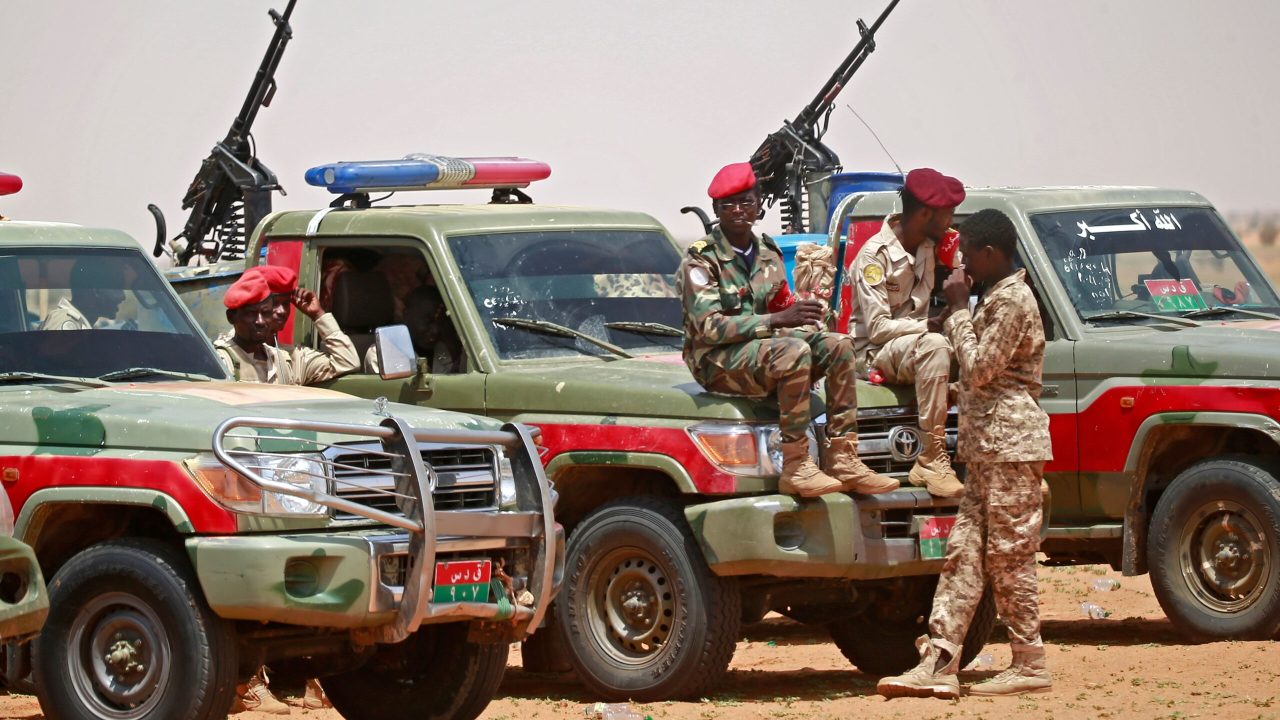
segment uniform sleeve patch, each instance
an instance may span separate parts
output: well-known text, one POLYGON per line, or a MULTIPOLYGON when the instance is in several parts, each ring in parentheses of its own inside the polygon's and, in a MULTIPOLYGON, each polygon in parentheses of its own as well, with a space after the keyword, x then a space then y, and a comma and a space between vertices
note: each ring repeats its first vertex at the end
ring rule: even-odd
POLYGON ((700 239, 691 244, 689 247, 690 251, 699 252, 703 249, 708 245, 707 241, 704 239, 700 239))
POLYGON ((885 276, 884 270, 880 265, 873 263, 868 263, 862 270, 862 279, 870 286, 876 286, 884 280, 885 276))
POLYGON ((703 268, 694 266, 688 272, 688 277, 693 289, 698 290, 706 287, 709 283, 710 277, 703 268))

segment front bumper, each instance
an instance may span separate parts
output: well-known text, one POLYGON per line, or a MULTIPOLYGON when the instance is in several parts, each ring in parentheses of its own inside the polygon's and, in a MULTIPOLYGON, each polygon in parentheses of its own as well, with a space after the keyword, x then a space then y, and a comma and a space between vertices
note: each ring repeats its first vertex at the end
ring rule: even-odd
POLYGON ((8 536, 0 536, 0 639, 6 642, 21 640, 38 632, 46 619, 49 608, 48 592, 37 560, 31 547, 20 541, 8 536))
POLYGON ((748 575, 817 578, 875 579, 940 573, 942 560, 921 560, 916 516, 954 514, 959 500, 934 498, 921 488, 905 488, 877 496, 854 496, 836 493, 810 499, 778 494, 730 499, 691 506, 684 511, 712 571, 721 576, 748 575))

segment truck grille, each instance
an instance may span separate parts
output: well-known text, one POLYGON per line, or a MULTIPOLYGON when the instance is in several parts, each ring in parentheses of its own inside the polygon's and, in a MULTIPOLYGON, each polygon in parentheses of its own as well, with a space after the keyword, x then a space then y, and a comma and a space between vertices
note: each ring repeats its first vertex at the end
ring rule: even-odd
MULTIPOLYGON (((925 437, 919 427, 918 415, 908 412, 884 412, 873 410, 860 410, 858 422, 858 457, 874 471, 883 474, 906 475, 914 464, 914 458, 923 447, 925 437)), ((948 451, 954 456, 957 434, 957 414, 951 411, 947 418, 946 430, 948 451)), ((825 423, 816 426, 825 440, 825 423)))
MULTIPOLYGON (((421 452, 423 461, 435 471, 437 483, 433 498, 435 510, 489 510, 497 506, 497 461, 493 449, 472 447, 424 446, 421 452)), ((383 455, 362 450, 365 446, 344 446, 329 450, 328 457, 346 467, 334 467, 335 495, 374 508, 397 513, 396 497, 384 493, 395 489, 393 483, 385 473, 391 469, 391 460, 383 455)), ((355 515, 334 511, 335 519, 359 519, 355 515)))

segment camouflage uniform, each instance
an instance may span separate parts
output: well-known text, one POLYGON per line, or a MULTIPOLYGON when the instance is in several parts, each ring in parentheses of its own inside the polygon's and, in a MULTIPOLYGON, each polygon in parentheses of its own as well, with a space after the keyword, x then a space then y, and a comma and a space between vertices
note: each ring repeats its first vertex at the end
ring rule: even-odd
POLYGON ((53 310, 51 310, 39 326, 38 330, 86 330, 93 329, 93 325, 86 318, 71 302, 68 297, 62 297, 53 310))
POLYGON ((955 349, 961 369, 958 459, 968 463, 964 497, 948 545, 947 557, 935 596, 930 621, 930 635, 959 648, 986 583, 991 582, 1000 616, 1008 628, 1015 653, 1042 653, 1035 568, 1043 504, 1041 489, 1044 462, 1052 458, 1047 415, 1038 405, 1045 344, 1043 328, 1034 296, 1025 282, 1025 270, 1019 270, 989 288, 973 319, 967 310, 956 311, 947 320, 944 327, 955 349))
POLYGON ((353 343, 341 330, 332 314, 326 313, 314 322, 324 352, 291 345, 263 346, 267 358, 261 361, 245 351, 234 341, 232 332, 223 333, 214 343, 217 355, 234 380, 289 385, 307 385, 327 380, 360 369, 361 362, 353 343))
POLYGON ((787 279, 780 251, 772 239, 762 234, 754 240, 755 262, 749 267, 717 227, 710 235, 690 245, 677 280, 683 301, 685 333, 683 348, 684 360, 697 381, 709 391, 760 398, 777 392, 783 442, 803 439, 810 420, 810 387, 825 375, 828 387, 828 436, 838 437, 856 429, 856 380, 852 343, 848 335, 796 328, 771 328, 767 320, 768 302, 787 279))

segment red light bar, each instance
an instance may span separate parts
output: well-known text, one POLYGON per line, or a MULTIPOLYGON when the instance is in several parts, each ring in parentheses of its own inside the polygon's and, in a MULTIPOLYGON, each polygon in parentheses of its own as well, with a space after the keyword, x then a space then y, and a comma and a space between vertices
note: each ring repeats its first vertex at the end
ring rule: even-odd
POLYGON ((18 176, 2 172, 0 172, 0 196, 14 194, 21 190, 23 186, 23 180, 18 176))

